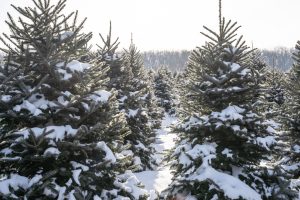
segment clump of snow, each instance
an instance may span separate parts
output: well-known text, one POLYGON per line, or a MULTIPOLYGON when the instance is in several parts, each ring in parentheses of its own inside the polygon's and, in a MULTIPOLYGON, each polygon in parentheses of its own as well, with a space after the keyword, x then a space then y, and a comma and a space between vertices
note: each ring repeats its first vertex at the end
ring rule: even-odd
MULTIPOLYGON (((33 116, 37 116, 43 113, 42 110, 45 110, 50 107, 55 107, 57 106, 54 102, 46 100, 44 95, 39 93, 34 93, 36 94, 32 94, 28 99, 23 101, 22 104, 18 105, 16 105, 13 109, 14 111, 19 112, 23 109, 28 110, 33 116)), ((61 104, 65 105, 69 102, 63 99, 63 97, 59 97, 58 100, 61 104)))
POLYGON ((67 64, 66 67, 70 69, 73 72, 77 71, 78 72, 82 72, 86 69, 90 67, 90 64, 86 63, 83 63, 76 60, 73 60, 67 64))
POLYGON ((118 159, 122 159, 126 157, 130 157, 134 155, 132 151, 130 150, 123 150, 122 152, 118 153, 116 153, 116 158, 118 159))
POLYGON ((89 169, 89 167, 80 163, 73 161, 70 162, 73 168, 76 169, 80 168, 84 171, 88 171, 89 169))
POLYGON ((194 126, 199 125, 197 124, 202 124, 203 121, 208 121, 208 117, 204 119, 201 119, 194 116, 193 116, 191 117, 190 117, 188 121, 183 124, 182 127, 183 128, 187 130, 194 126))
POLYGON ((70 37, 75 33, 71 31, 67 31, 61 34, 60 35, 60 40, 64 40, 70 37))
POLYGON ((121 102, 123 102, 127 99, 129 98, 127 97, 126 95, 122 97, 118 100, 121 102))
POLYGON ((29 187, 30 187, 35 184, 39 182, 42 178, 42 175, 38 174, 36 175, 29 181, 28 186, 29 187))
POLYGON ((57 72, 62 75, 62 79, 64 80, 68 80, 72 77, 72 73, 67 72, 67 68, 68 69, 72 72, 78 71, 76 72, 82 72, 86 69, 90 67, 90 64, 86 63, 82 63, 82 62, 76 60, 72 60, 72 61, 66 64, 65 62, 61 62, 56 64, 57 72), (63 67, 65 66, 66 68, 63 67))
POLYGON ((37 108, 44 110, 48 108, 49 101, 45 99, 45 96, 44 95, 39 93, 36 93, 32 95, 28 98, 28 101, 32 104, 37 108))
POLYGON ((245 112, 245 109, 239 107, 234 105, 230 106, 229 106, 220 112, 212 112, 211 115, 216 118, 218 118, 223 121, 231 120, 235 120, 239 119, 242 120, 243 118, 244 117, 240 114, 245 112))
POLYGON ((11 154, 12 153, 12 149, 10 148, 5 148, 1 150, 0 153, 1 153, 5 155, 11 154))
POLYGON ((225 65, 226 65, 231 68, 232 71, 234 72, 238 71, 241 67, 240 65, 236 63, 228 62, 223 61, 225 65))
POLYGON ((76 198, 74 194, 75 192, 75 190, 72 190, 67 196, 69 197, 66 199, 71 200, 76 200, 76 198))
POLYGON ((27 189, 29 184, 29 179, 27 177, 21 176, 17 174, 11 174, 9 178, 5 179, 0 181, 0 193, 6 195, 10 194, 10 192, 9 188, 11 187, 15 190, 19 190, 17 189, 20 188, 27 189))
POLYGON ((6 103, 9 102, 12 98, 12 96, 10 95, 2 95, 0 99, 2 99, 0 100, 6 103))
POLYGON ((252 70, 245 68, 247 69, 244 69, 240 72, 237 74, 244 76, 250 73, 251 71, 252 70))
POLYGON ((261 137, 257 137, 256 139, 258 144, 263 147, 267 149, 268 151, 269 149, 269 147, 277 143, 277 141, 276 141, 274 136, 268 136, 263 138, 261 137))
POLYGON ((270 126, 268 126, 266 130, 267 132, 273 134, 271 133, 276 133, 276 130, 270 126))
POLYGON ((63 69, 57 69, 57 73, 58 71, 59 73, 60 74, 64 77, 61 79, 65 80, 69 80, 72 76, 73 75, 69 73, 65 70, 63 69))
POLYGON ((242 67, 240 65, 236 63, 232 63, 231 66, 230 66, 232 71, 236 71, 240 69, 242 67))
POLYGON ((202 157, 207 156, 211 154, 215 154, 216 153, 216 149, 217 145, 216 143, 209 143, 205 144, 201 144, 203 145, 197 144, 193 147, 194 148, 190 150, 185 153, 190 156, 194 159, 195 159, 201 156, 202 157))
POLYGON ((189 166, 192 162, 191 160, 185 153, 181 152, 178 158, 178 161, 181 165, 185 166, 189 166))
POLYGON ((42 112, 42 111, 35 106, 35 105, 31 103, 27 100, 24 100, 22 103, 22 104, 14 106, 13 109, 14 111, 19 112, 23 109, 25 109, 29 111, 33 116, 37 116, 43 113, 42 112))
POLYGON ((296 153, 300 153, 300 146, 299 145, 295 145, 294 144, 293 149, 296 153))
MULTIPOLYGON (((70 135, 74 135, 77 133, 77 129, 73 129, 70 125, 65 125, 67 126, 49 126, 44 128, 40 128, 34 127, 36 128, 31 128, 35 136, 35 137, 39 137, 44 131, 46 128, 46 132, 50 131, 52 132, 47 135, 46 134, 46 138, 54 139, 55 141, 62 140, 65 136, 70 135)), ((18 134, 22 135, 24 139, 28 139, 30 133, 28 128, 27 130, 24 130, 16 132, 16 134, 18 134)))
POLYGON ((221 152, 222 154, 227 156, 227 158, 234 158, 232 156, 234 155, 232 154, 230 149, 226 148, 221 152))
POLYGON ((232 130, 235 131, 241 131, 240 126, 238 125, 231 125, 232 130))
POLYGON ((260 195, 246 184, 240 180, 239 179, 227 174, 218 171, 213 168, 206 163, 205 163, 200 166, 200 167, 194 174, 187 179, 188 180, 194 181, 195 180, 199 181, 210 180, 214 182, 219 188, 223 190, 226 197, 233 199, 238 199, 241 197, 248 200, 260 200, 262 199, 260 195))
POLYGON ((96 91, 91 95, 88 97, 97 102, 107 102, 109 98, 109 97, 113 94, 109 92, 104 90, 98 90, 100 91, 96 91))
POLYGON ((139 141, 136 142, 139 144, 135 145, 136 148, 141 149, 145 151, 149 150, 145 147, 145 145, 139 141))
POLYGON ((72 170, 72 176, 74 181, 79 185, 81 185, 79 180, 79 176, 82 171, 82 169, 75 169, 77 170, 72 170))
POLYGON ((126 171, 125 173, 117 176, 117 180, 114 183, 115 186, 131 194, 135 199, 139 199, 141 197, 147 196, 149 195, 147 191, 146 190, 141 188, 141 183, 134 174, 130 171, 126 171))
POLYGON ((231 68, 229 69, 233 72, 239 72, 236 74, 243 76, 245 76, 251 72, 251 70, 247 68, 241 70, 241 66, 240 65, 236 63, 228 62, 223 61, 223 63, 227 66, 231 68))
POLYGON ((130 117, 135 117, 137 114, 139 110, 139 107, 138 109, 132 110, 133 109, 128 109, 128 114, 126 114, 130 117))
POLYGON ((116 158, 111 149, 107 146, 105 142, 101 141, 97 143, 97 148, 101 149, 102 150, 106 153, 104 160, 107 161, 112 162, 110 163, 114 163, 116 162, 116 158))
POLYGON ((143 169, 142 164, 140 157, 136 156, 134 156, 133 161, 134 165, 136 166, 137 170, 142 170, 143 169))
POLYGON ((129 94, 130 96, 134 96, 140 92, 138 91, 134 91, 136 92, 130 92, 129 94))
POLYGON ((59 103, 65 106, 68 105, 69 101, 65 100, 66 99, 62 96, 59 96, 57 99, 59 103))
POLYGON ((57 148, 53 147, 49 147, 49 148, 45 150, 44 155, 47 155, 45 156, 50 155, 59 155, 61 153, 57 148))
MULTIPOLYGON (((196 171, 186 178, 184 178, 185 180, 190 181, 197 181, 202 182, 200 181, 210 180, 214 182, 217 186, 219 188, 224 191, 224 195, 229 198, 233 199, 237 199, 241 197, 248 200, 261 200, 261 196, 254 190, 246 184, 237 178, 228 174, 218 171, 212 167, 210 166, 211 160, 215 158, 216 156, 209 153, 213 153, 213 151, 210 151, 215 147, 214 143, 207 148, 212 149, 208 151, 206 155, 203 154, 202 161, 203 161, 201 165, 196 171)), ((229 148, 228 151, 223 152, 228 154, 229 150, 229 148)))
POLYGON ((272 128, 276 129, 280 128, 281 124, 278 123, 273 120, 267 119, 269 120, 265 120, 262 124, 271 126, 272 128))

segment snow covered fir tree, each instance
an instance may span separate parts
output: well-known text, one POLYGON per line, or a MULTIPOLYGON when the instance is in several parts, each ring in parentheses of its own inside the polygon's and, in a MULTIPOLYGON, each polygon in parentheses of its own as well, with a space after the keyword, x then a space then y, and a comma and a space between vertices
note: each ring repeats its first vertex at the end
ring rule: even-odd
POLYGON ((151 145, 154 142, 155 134, 154 128, 159 128, 162 115, 161 110, 157 107, 154 95, 150 86, 149 80, 146 76, 147 73, 143 65, 143 61, 139 52, 132 41, 128 50, 125 50, 119 57, 117 51, 119 43, 118 44, 118 39, 112 40, 111 26, 106 39, 100 34, 103 44, 99 49, 97 54, 98 60, 105 63, 110 66, 109 74, 111 82, 108 87, 115 89, 118 93, 117 97, 119 102, 119 109, 126 115, 127 123, 131 131, 131 134, 125 137, 125 139, 133 153, 133 162, 130 167, 134 171, 139 171, 147 169, 152 169, 155 165, 155 160, 152 158, 153 152, 151 145))
MULTIPOLYGON (((35 7, 22 8, 13 6, 21 16, 18 24, 10 14, 8 23, 12 35, 4 35, 6 39, 1 39, 7 48, 2 50, 6 53, 5 64, 1 68, 1 106, 0 110, 1 120, 0 163, 1 169, 0 194, 2 199, 108 199, 128 197, 132 199, 139 198, 126 189, 126 180, 130 177, 130 173, 121 175, 125 170, 126 154, 122 154, 126 149, 124 138, 131 134, 126 124, 126 117, 118 111, 118 103, 113 92, 107 91, 104 86, 107 79, 104 63, 85 63, 80 61, 88 52, 87 43, 91 37, 91 33, 85 34, 81 32, 85 20, 77 24, 77 12, 66 15, 62 14, 66 0, 60 0, 56 5, 52 5, 49 0, 33 1, 35 7), (13 45, 6 43, 8 39, 13 45)), ((131 185, 138 184, 131 181, 131 185)))
POLYGON ((256 66, 256 62, 251 55, 254 50, 249 50, 242 38, 237 36, 236 31, 240 28, 236 24, 221 17, 221 3, 220 1, 219 32, 215 32, 204 26, 204 29, 209 33, 202 33, 208 40, 205 45, 196 49, 191 53, 186 71, 187 83, 184 88, 186 94, 182 100, 186 102, 183 108, 188 112, 192 112, 193 116, 188 116, 179 127, 180 135, 180 141, 172 156, 174 161, 173 166, 176 172, 168 192, 170 197, 175 196, 181 193, 185 196, 189 195, 197 199, 292 199, 297 194, 289 188, 288 180, 284 180, 283 171, 272 165, 273 153, 272 149, 276 144, 276 127, 274 122, 265 120, 263 116, 257 112, 260 81, 260 69, 256 66), (193 104, 192 110, 188 105, 193 104))
MULTIPOLYGON (((300 41, 298 41, 295 47, 296 50, 293 56, 294 63, 292 68, 288 75, 287 91, 289 95, 288 98, 287 106, 284 112, 285 116, 286 127, 289 131, 288 143, 290 146, 290 154, 287 155, 286 160, 285 167, 287 171, 293 174, 294 181, 297 183, 297 178, 299 181, 300 171, 300 138, 299 140, 300 132, 300 120, 299 116, 300 108, 299 102, 300 103, 299 95, 300 83, 300 41)), ((300 183, 294 185, 300 190, 300 183)))
POLYGON ((154 80, 155 94, 158 99, 159 105, 164 108, 165 111, 170 114, 174 114, 175 112, 174 104, 173 99, 174 99, 173 90, 173 86, 174 86, 172 78, 173 78, 172 72, 167 69, 168 68, 163 66, 158 69, 156 74, 154 78, 154 80))
POLYGON ((132 144, 132 148, 133 152, 137 155, 134 160, 135 164, 139 165, 139 170, 144 170, 147 168, 153 168, 154 161, 151 157, 153 151, 149 146, 154 142, 155 134, 152 128, 155 125, 151 123, 153 122, 155 123, 155 119, 150 116, 149 108, 151 109, 152 104, 151 100, 151 94, 149 90, 148 83, 145 76, 145 72, 142 65, 142 61, 138 51, 134 44, 132 42, 129 49, 124 51, 122 66, 124 71, 123 80, 123 87, 119 94, 120 96, 120 109, 125 113, 127 117, 127 121, 133 133, 127 137, 128 141, 132 144), (148 107, 147 103, 151 104, 148 107))
POLYGON ((67 0, 31 0, 27 7, 12 6, 14 14, 9 14, 5 23, 9 30, 0 37, 0 199, 6 199, 111 200, 225 200, 233 199, 258 200, 300 200, 300 114, 300 41, 296 45, 296 49, 274 54, 250 48, 239 33, 240 26, 222 16, 222 0, 217 1, 219 5, 219 24, 217 32, 204 26, 204 44, 192 50, 140 52, 137 47, 140 35, 134 43, 132 36, 126 49, 120 49, 119 38, 113 38, 111 22, 106 36, 95 37, 101 44, 92 47, 93 35, 85 28, 87 17, 81 21, 77 11, 68 13, 67 0), (273 67, 287 68, 290 62, 287 58, 292 51, 294 63, 290 71, 280 71, 273 67), (273 66, 269 62, 273 55, 273 66))

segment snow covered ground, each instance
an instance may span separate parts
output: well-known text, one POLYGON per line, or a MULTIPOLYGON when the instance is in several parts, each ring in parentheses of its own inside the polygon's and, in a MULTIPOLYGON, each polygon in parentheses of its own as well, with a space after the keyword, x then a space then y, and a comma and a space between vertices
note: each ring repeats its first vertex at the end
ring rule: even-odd
POLYGON ((138 179, 142 182, 145 187, 145 189, 149 192, 150 196, 149 200, 153 200, 157 197, 157 193, 159 193, 166 189, 171 182, 172 175, 171 173, 170 166, 164 160, 167 152, 172 149, 175 145, 175 141, 177 137, 175 133, 171 133, 171 126, 176 123, 177 123, 177 119, 166 114, 162 122, 161 129, 157 130, 156 142, 153 145, 156 151, 155 157, 157 161, 158 165, 157 169, 153 171, 145 171, 134 173, 138 179))

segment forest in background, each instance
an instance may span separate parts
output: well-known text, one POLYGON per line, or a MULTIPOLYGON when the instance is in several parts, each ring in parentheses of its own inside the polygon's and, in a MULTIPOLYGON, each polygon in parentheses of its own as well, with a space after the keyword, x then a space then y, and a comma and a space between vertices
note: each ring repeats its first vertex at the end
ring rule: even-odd
MULTIPOLYGON (((156 69, 162 66, 166 66, 173 72, 178 71, 182 71, 186 67, 186 63, 191 52, 187 50, 177 51, 166 50, 164 51, 149 51, 143 52, 144 64, 146 67, 156 69)), ((271 67, 275 67, 283 71, 288 71, 292 66, 293 61, 292 60, 292 53, 294 52, 294 48, 279 47, 274 49, 266 49, 260 50, 263 58, 267 65, 271 67)))
MULTIPOLYGON (((142 52, 142 56, 144 63, 144 67, 151 68, 156 70, 162 66, 168 67, 172 72, 181 71, 185 68, 189 56, 191 52, 187 50, 176 50, 178 51, 169 50, 153 51, 148 51, 142 52)), ((291 68, 293 63, 292 56, 293 52, 295 52, 294 48, 279 47, 274 49, 266 49, 260 50, 263 59, 267 65, 271 67, 275 67, 285 72, 286 72, 291 68)), ((0 54, 0 63, 3 59, 3 55, 0 54)))

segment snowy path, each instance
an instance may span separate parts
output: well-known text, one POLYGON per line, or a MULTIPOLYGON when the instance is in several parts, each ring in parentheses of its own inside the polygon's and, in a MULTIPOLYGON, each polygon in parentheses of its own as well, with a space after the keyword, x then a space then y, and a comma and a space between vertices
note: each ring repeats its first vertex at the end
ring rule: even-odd
POLYGON ((178 121, 176 118, 165 115, 165 116, 162 122, 162 128, 158 130, 157 129, 156 143, 152 146, 156 149, 156 153, 155 157, 158 161, 158 166, 156 170, 152 171, 146 171, 135 173, 136 177, 145 185, 145 189, 149 192, 150 196, 149 200, 153 200, 157 198, 156 192, 160 193, 161 192, 168 187, 171 182, 172 175, 171 173, 170 166, 164 161, 167 151, 171 149, 175 146, 175 139, 177 138, 176 134, 170 132, 171 130, 170 126, 178 121))

